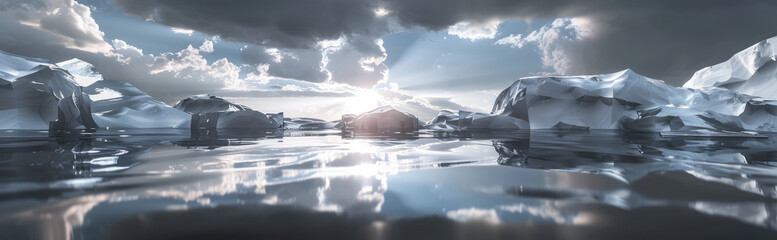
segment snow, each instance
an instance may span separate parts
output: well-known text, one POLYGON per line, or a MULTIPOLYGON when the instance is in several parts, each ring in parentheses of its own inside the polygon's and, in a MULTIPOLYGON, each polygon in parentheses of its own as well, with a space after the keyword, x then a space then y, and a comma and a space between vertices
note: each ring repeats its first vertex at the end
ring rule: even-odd
POLYGON ((106 88, 95 88, 97 89, 93 89, 98 93, 90 95, 90 98, 94 101, 99 101, 104 100, 115 99, 123 97, 123 95, 119 92, 112 89, 106 88))
POLYGON ((43 59, 24 57, 0 51, 0 129, 35 129, 40 130, 45 129, 64 130, 77 128, 86 129, 96 128, 91 117, 90 99, 81 92, 81 87, 74 82, 74 77, 67 71, 43 59))
POLYGON ((691 88, 720 87, 740 93, 772 99, 777 99, 777 37, 773 37, 758 43, 737 53, 726 61, 697 71, 690 80, 685 83, 682 87, 691 88))
POLYGON ((519 79, 498 96, 490 114, 465 112, 460 110, 458 118, 447 110, 427 125, 427 128, 440 130, 453 129, 463 130, 472 129, 555 129, 574 130, 607 129, 648 132, 693 132, 700 131, 735 132, 754 131, 773 132, 777 131, 777 101, 764 99, 719 88, 694 89, 673 87, 661 81, 644 77, 628 69, 618 72, 605 75, 529 77, 519 79))
POLYGON ((101 80, 89 85, 83 91, 93 99, 92 110, 95 120, 100 127, 114 129, 157 128, 186 128, 190 126, 191 115, 163 103, 155 100, 150 96, 126 82, 107 80, 101 80))
POLYGON ((39 129, 64 130, 78 128, 94 129, 99 128, 118 128, 123 129, 188 127, 191 116, 154 99, 126 82, 104 80, 101 74, 96 71, 93 65, 78 59, 73 59, 54 64, 47 60, 19 56, 0 51, 0 85, 8 86, 0 89, 0 104, 4 110, 0 110, 0 129, 39 129))
POLYGON ((69 60, 57 63, 58 66, 66 70, 71 74, 78 85, 86 87, 98 81, 103 80, 103 76, 97 71, 93 65, 89 63, 76 58, 74 58, 69 60))
POLYGON ((484 130, 512 130, 529 129, 528 122, 523 120, 505 115, 496 115, 492 114, 463 111, 458 111, 458 115, 448 110, 442 110, 439 115, 427 123, 424 128, 433 130, 442 131, 469 130, 475 130, 479 129, 484 130))
POLYGON ((49 67, 54 65, 50 61, 43 59, 20 56, 2 51, 0 51, 0 79, 10 82, 14 82, 17 78, 29 75, 38 71, 43 67, 49 67))

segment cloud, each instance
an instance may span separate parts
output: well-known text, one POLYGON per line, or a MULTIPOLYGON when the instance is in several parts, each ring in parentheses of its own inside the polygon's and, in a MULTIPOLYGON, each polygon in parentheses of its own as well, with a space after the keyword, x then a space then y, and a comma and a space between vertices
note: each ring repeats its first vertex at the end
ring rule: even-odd
POLYGON ((329 73, 323 68, 322 64, 323 54, 319 48, 301 49, 286 49, 268 48, 261 46, 250 44, 241 48, 240 57, 243 62, 250 65, 256 65, 263 70, 265 75, 279 78, 292 79, 316 83, 327 82, 330 78, 329 73))
POLYGON ((171 31, 178 34, 182 34, 190 36, 192 36, 194 32, 193 30, 189 29, 177 28, 173 27, 172 26, 171 31))
POLYGON ((211 53, 214 51, 214 45, 212 41, 208 40, 205 40, 202 45, 198 48, 200 52, 211 53))
POLYGON ((504 37, 495 42, 496 45, 505 45, 514 48, 521 48, 528 44, 532 44, 537 47, 541 55, 541 59, 545 67, 549 67, 561 74, 568 74, 569 66, 572 64, 570 56, 576 42, 581 41, 585 38, 592 36, 591 30, 587 29, 582 20, 578 19, 571 19, 562 18, 554 20, 551 24, 542 27, 524 36, 520 34, 504 37))
POLYGON ((487 21, 489 22, 479 23, 461 22, 451 26, 447 28, 448 34, 456 36, 463 39, 468 39, 473 42, 477 40, 484 39, 493 39, 497 34, 500 21, 487 21))
MULTIPOLYGON (((263 45, 269 48, 315 48, 319 42, 360 35, 376 39, 389 32, 388 22, 391 18, 407 28, 425 28, 431 30, 447 30, 451 34, 466 39, 489 39, 499 34, 495 22, 513 20, 571 19, 582 22, 596 34, 572 43, 564 43, 561 37, 554 41, 537 39, 534 44, 550 43, 550 46, 540 46, 543 62, 560 72, 571 74, 605 73, 631 68, 640 73, 679 85, 700 68, 725 60, 734 53, 761 40, 777 35, 771 24, 777 21, 777 2, 769 0, 722 1, 694 0, 683 1, 665 0, 645 1, 629 0, 555 1, 533 0, 518 1, 444 0, 347 0, 259 1, 219 2, 213 1, 116 0, 115 4, 127 13, 173 27, 191 29, 237 41, 263 45)), ((564 30, 550 27, 549 31, 564 30)))
POLYGON ((290 48, 313 48, 319 41, 337 39, 344 35, 360 34, 374 36, 380 36, 388 31, 387 22, 375 11, 380 8, 377 0, 317 0, 283 1, 264 0, 250 1, 210 1, 204 0, 182 1, 150 0, 117 0, 112 2, 127 13, 165 25, 178 28, 192 29, 206 34, 217 35, 229 40, 273 47, 290 48))
POLYGON ((319 41, 315 47, 307 49, 287 49, 269 48, 252 44, 244 46, 241 50, 240 56, 243 62, 252 65, 263 65, 266 74, 274 77, 320 83, 328 82, 335 83, 342 83, 365 88, 370 88, 380 82, 386 81, 388 74, 388 67, 383 63, 387 56, 382 40, 362 35, 355 35, 350 37, 342 36, 335 40, 319 41))
POLYGON ((501 223, 497 213, 495 209, 487 209, 469 208, 467 209, 460 209, 446 212, 446 216, 453 220, 465 222, 474 221, 480 221, 495 224, 501 223))
POLYGON ((547 53, 549 60, 556 59, 555 65, 569 74, 607 73, 629 68, 651 77, 666 80, 675 85, 680 85, 699 69, 725 60, 738 51, 759 41, 777 35, 777 30, 772 25, 777 19, 777 2, 767 0, 721 1, 692 0, 684 1, 663 0, 647 1, 625 0, 604 0, 582 1, 565 0, 557 1, 530 0, 522 1, 436 0, 418 1, 412 0, 386 0, 381 3, 403 25, 409 27, 421 27, 433 30, 442 30, 461 22, 482 23, 495 20, 516 20, 573 19, 583 22, 594 34, 572 44, 554 48, 560 51, 547 53), (563 62, 552 54, 565 54, 563 62))
POLYGON ((225 58, 220 59, 210 64, 199 52, 209 53, 213 52, 213 42, 206 40, 199 48, 195 48, 189 45, 184 49, 175 53, 168 52, 157 56, 150 55, 139 61, 148 63, 149 68, 148 73, 154 75, 165 72, 172 73, 174 77, 181 79, 193 79, 192 83, 202 84, 209 81, 215 88, 226 87, 233 87, 241 84, 240 73, 241 69, 236 65, 230 62, 225 58))
POLYGON ((206 39, 201 46, 196 48, 190 45, 176 52, 167 52, 156 55, 152 54, 144 54, 143 50, 129 44, 122 40, 114 39, 112 43, 114 56, 102 58, 98 56, 90 55, 79 57, 94 64, 97 69, 104 75, 105 79, 127 81, 158 99, 169 103, 173 103, 182 98, 189 95, 207 93, 220 89, 233 87, 241 85, 246 79, 242 77, 241 72, 252 72, 254 69, 244 69, 225 58, 210 62, 201 54, 213 52, 213 42, 206 39))
POLYGON ((388 78, 388 67, 383 63, 387 56, 382 39, 376 39, 366 36, 357 35, 347 38, 342 38, 326 44, 321 44, 324 54, 322 64, 331 75, 331 81, 339 83, 344 83, 359 87, 370 88, 381 82, 385 82, 388 78))
MULTIPOLYGON (((257 1, 224 2, 202 1, 123 0, 115 0, 113 4, 128 14, 172 27, 174 31, 189 34, 184 29, 215 35, 228 40, 247 43, 247 47, 241 49, 241 59, 253 66, 266 65, 265 74, 276 77, 294 79, 319 83, 328 81, 369 88, 381 81, 385 81, 388 75, 388 68, 382 62, 387 58, 380 37, 389 33, 387 16, 390 12, 381 6, 377 0, 309 0, 291 2, 262 0, 257 1), (336 43, 338 46, 325 46, 322 42, 336 43)), ((260 76, 260 72, 255 72, 253 78, 260 76)))
MULTIPOLYGON (((17 24, 21 24, 39 30, 49 38, 67 48, 103 54, 110 54, 112 47, 103 40, 104 34, 91 16, 91 11, 89 7, 72 0, 9 0, 0 6, 0 15, 8 17, 3 19, 4 25, 17 24)), ((8 36, 19 37, 12 33, 8 36)))

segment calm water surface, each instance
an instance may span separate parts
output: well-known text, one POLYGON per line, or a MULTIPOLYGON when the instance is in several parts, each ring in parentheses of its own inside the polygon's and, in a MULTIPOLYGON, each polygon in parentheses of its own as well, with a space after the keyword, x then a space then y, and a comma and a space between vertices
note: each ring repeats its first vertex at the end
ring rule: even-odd
POLYGON ((531 132, 447 134, 428 132, 399 136, 342 136, 339 131, 226 132, 192 135, 188 131, 148 130, 140 131, 111 131, 68 136, 49 137, 45 132, 0 132, 0 239, 345 239, 653 239, 670 238, 693 239, 777 239, 777 135, 764 138, 663 138, 656 134, 627 134, 605 131, 579 132, 531 132))

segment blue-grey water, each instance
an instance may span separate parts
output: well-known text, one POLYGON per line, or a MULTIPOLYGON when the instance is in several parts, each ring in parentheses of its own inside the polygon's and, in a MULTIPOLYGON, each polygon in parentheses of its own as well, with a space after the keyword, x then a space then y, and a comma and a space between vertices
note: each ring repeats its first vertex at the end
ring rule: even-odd
POLYGON ((490 132, 455 134, 427 132, 394 136, 346 136, 337 131, 218 132, 195 134, 173 130, 147 130, 139 131, 113 131, 50 137, 46 132, 8 131, 0 133, 0 239, 528 239, 777 239, 777 135, 758 138, 691 138, 602 131, 580 132, 490 132))

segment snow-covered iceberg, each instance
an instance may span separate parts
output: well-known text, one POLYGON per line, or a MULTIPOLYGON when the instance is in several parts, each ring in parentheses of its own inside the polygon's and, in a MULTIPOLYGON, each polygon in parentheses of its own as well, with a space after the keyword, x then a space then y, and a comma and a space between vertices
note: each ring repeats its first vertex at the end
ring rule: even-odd
POLYGON ((81 87, 67 70, 63 69, 47 60, 20 56, 0 51, 0 129, 49 129, 56 130, 79 129, 95 129, 97 126, 91 116, 91 101, 88 96, 82 93, 81 87))
POLYGON ((155 100, 150 96, 126 82, 107 80, 100 80, 83 89, 93 99, 92 108, 93 117, 99 126, 104 128, 119 129, 150 128, 188 128, 190 125, 191 115, 161 102, 155 100))
POLYGON ((89 86, 95 82, 103 80, 103 77, 96 69, 92 64, 77 58, 72 59, 56 63, 56 65, 66 70, 74 77, 74 81, 79 85, 85 87, 89 86))
POLYGON ((511 117, 517 122, 526 121, 530 129, 612 129, 651 132, 682 131, 694 131, 701 130, 734 132, 749 131, 777 131, 777 101, 766 100, 720 88, 691 89, 673 87, 661 81, 642 76, 630 70, 626 70, 610 74, 587 76, 564 76, 528 77, 519 79, 498 96, 493 107, 491 114, 511 117))
POLYGON ((75 81, 84 87, 82 91, 92 99, 91 110, 94 119, 98 126, 102 128, 125 129, 150 128, 189 128, 191 115, 156 100, 127 82, 108 80, 104 80, 102 76, 90 63, 75 58, 56 64, 74 75, 75 81))
POLYGON ((506 115, 496 115, 492 114, 463 111, 458 111, 458 113, 454 113, 451 111, 443 110, 434 118, 425 125, 424 128, 433 130, 442 131, 469 130, 513 130, 530 129, 528 121, 516 118, 506 115))
POLYGON ((224 99, 208 95, 197 95, 179 101, 174 108, 191 114, 191 129, 195 130, 200 129, 272 129, 283 128, 284 119, 283 113, 273 114, 265 114, 242 105, 232 103, 224 99))
POLYGON ((762 97, 770 99, 777 99, 777 36, 758 43, 737 53, 726 61, 697 71, 690 80, 685 83, 682 87, 691 88, 718 87, 729 89, 738 93, 762 97))
POLYGON ((414 115, 399 111, 389 106, 383 106, 356 116, 349 114, 342 116, 342 125, 343 130, 359 133, 392 133, 399 132, 404 133, 417 131, 420 125, 418 120, 414 115))

